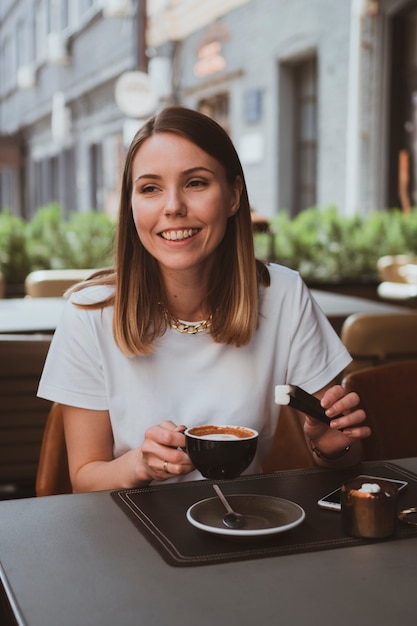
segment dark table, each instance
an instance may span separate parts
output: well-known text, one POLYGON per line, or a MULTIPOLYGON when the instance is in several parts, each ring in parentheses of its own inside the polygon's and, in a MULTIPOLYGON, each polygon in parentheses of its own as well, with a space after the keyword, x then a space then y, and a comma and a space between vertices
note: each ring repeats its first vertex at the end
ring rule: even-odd
MULTIPOLYGON (((0 552, 1 576, 19 624, 30 626, 174 626, 252 626, 256 624, 275 624, 305 626, 321 626, 335 622, 340 626, 389 626, 414 623, 416 613, 417 537, 384 541, 329 550, 192 567, 173 567, 166 563, 107 492, 34 498, 0 502, 0 552)), ((400 466, 417 474, 417 458, 395 462, 400 466)))

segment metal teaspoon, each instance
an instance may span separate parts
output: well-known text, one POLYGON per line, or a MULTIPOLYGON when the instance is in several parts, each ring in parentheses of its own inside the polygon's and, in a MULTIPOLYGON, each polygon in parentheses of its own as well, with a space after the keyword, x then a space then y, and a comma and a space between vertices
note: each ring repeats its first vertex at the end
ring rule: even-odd
POLYGON ((232 529, 238 529, 243 527, 246 523, 245 517, 242 515, 234 511, 226 499, 220 488, 217 484, 213 484, 213 488, 226 509, 227 513, 224 515, 223 520, 224 525, 232 529))

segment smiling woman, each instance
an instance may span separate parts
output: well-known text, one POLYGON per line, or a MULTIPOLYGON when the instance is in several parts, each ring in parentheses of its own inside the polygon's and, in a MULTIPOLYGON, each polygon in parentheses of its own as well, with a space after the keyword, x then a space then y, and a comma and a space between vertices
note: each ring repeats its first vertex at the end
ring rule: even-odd
POLYGON ((297 272, 278 265, 266 265, 255 259, 250 207, 243 170, 235 149, 227 133, 209 117, 183 107, 168 107, 149 119, 136 134, 127 153, 122 183, 114 269, 100 272, 74 289, 53 339, 40 384, 39 395, 62 404, 71 478, 74 490, 81 491, 141 486, 156 480, 174 481, 201 478, 185 449, 184 429, 203 424, 240 425, 260 432, 256 454, 247 472, 258 472, 270 448, 279 415, 273 391, 276 384, 294 384, 319 397, 330 421, 329 425, 305 416, 304 433, 314 444, 317 464, 350 464, 358 461, 358 440, 369 435, 356 394, 346 394, 343 387, 330 384, 351 359, 297 272))

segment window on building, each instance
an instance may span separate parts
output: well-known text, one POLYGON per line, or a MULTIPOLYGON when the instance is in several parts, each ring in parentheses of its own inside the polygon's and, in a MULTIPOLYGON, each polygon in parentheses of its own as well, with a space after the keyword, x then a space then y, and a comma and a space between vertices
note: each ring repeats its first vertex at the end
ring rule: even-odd
POLYGON ((40 203, 40 207, 48 204, 50 199, 49 188, 49 159, 43 159, 40 164, 40 196, 41 200, 40 203))
POLYGON ((295 158, 294 177, 294 205, 297 212, 315 205, 317 198, 316 188, 317 182, 317 81, 316 58, 310 58, 295 65, 294 70, 295 119, 294 133, 295 149, 294 154, 295 158))
POLYGON ((30 196, 32 204, 32 212, 34 213, 38 207, 42 206, 42 187, 41 183, 42 179, 42 161, 34 161, 33 166, 31 169, 33 175, 31 176, 30 183, 30 188, 31 192, 30 196))
POLYGON ((220 93, 208 98, 203 99, 198 102, 198 110, 202 113, 210 117, 220 124, 229 134, 230 132, 229 107, 229 93, 220 93))
POLYGON ((76 182, 75 159, 75 149, 72 147, 64 150, 62 154, 63 174, 62 194, 61 199, 64 215, 68 216, 69 213, 75 211, 77 205, 76 182))
POLYGON ((317 163, 318 159, 317 120, 318 115, 317 102, 317 63, 315 54, 281 63, 278 67, 279 105, 278 110, 278 189, 277 206, 286 208, 292 217, 301 211, 317 204, 317 163))
POLYGON ((59 202, 60 198, 59 179, 59 165, 58 156, 54 156, 49 159, 48 176, 48 190, 49 198, 48 202, 59 202))
POLYGON ((91 144, 89 151, 90 159, 90 208, 94 210, 103 210, 103 155, 102 144, 91 144))
POLYGON ((35 162, 31 172, 33 178, 30 183, 31 195, 31 199, 34 198, 33 207, 35 210, 52 202, 60 202, 60 197, 59 156, 53 156, 35 162))
POLYGON ((20 188, 16 169, 3 168, 0 172, 0 207, 9 209, 16 214, 20 214, 21 208, 21 199, 19 194, 20 188))
POLYGON ((388 203, 390 207, 402 207, 404 211, 417 204, 417 8, 408 6, 394 17, 392 23, 392 43, 390 108, 391 114, 390 120, 389 171, 388 203))

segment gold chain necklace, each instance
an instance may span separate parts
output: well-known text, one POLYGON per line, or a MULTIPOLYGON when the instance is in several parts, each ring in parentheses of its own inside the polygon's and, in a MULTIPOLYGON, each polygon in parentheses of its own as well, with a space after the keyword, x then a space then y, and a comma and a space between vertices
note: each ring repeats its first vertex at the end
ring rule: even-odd
POLYGON ((176 330, 181 333, 186 334, 196 334, 205 330, 209 328, 212 324, 212 315, 208 319, 195 323, 191 323, 189 324, 174 318, 171 318, 170 322, 170 327, 176 330))
POLYGON ((169 312, 167 308, 161 302, 157 302, 162 308, 164 316, 171 328, 183 334, 189 334, 193 335, 206 330, 211 327, 212 323, 212 315, 206 320, 194 323, 187 323, 176 318, 172 316, 169 312))

